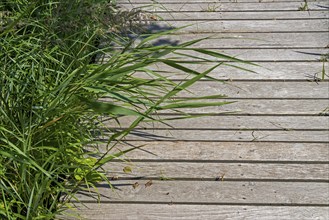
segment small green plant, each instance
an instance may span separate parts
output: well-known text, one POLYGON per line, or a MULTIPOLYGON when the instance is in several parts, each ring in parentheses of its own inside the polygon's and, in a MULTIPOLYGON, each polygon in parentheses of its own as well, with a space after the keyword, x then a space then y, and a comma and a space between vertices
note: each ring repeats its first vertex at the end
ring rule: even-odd
POLYGON ((302 5, 297 9, 300 11, 309 11, 308 3, 307 0, 304 0, 304 4, 303 2, 302 5))
POLYGON ((208 4, 208 7, 206 9, 202 9, 202 11, 207 12, 215 12, 219 9, 217 8, 220 8, 220 5, 214 4, 208 4))
POLYGON ((318 114, 321 116, 329 116, 329 106, 327 107, 318 114))
POLYGON ((320 62, 322 62, 321 78, 321 80, 324 80, 326 76, 329 77, 327 73, 326 74, 325 63, 328 62, 329 58, 329 53, 325 53, 327 54, 323 54, 320 59, 320 62))

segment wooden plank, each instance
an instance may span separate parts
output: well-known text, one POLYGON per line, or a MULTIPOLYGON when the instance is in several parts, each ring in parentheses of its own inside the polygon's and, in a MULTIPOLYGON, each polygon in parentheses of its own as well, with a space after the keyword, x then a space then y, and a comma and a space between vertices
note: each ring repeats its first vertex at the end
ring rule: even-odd
MULTIPOLYGON (((240 49, 226 49, 220 50, 216 49, 212 49, 212 51, 223 54, 238 58, 246 61, 257 62, 266 62, 271 61, 276 62, 285 61, 283 62, 293 61, 297 62, 302 61, 318 61, 328 53, 329 53, 329 49, 268 49, 256 49, 252 48, 248 49, 240 49)), ((180 53, 206 59, 213 61, 227 61, 227 59, 216 58, 208 55, 193 51, 183 51, 180 53)), ((188 58, 185 56, 178 56, 177 54, 174 54, 163 57, 168 58, 172 57, 177 59, 181 59, 185 61, 188 60, 196 60, 193 58, 188 58)), ((104 60, 108 59, 106 56, 104 60)))
MULTIPOLYGON (((170 126, 176 129, 204 129, 243 130, 303 130, 306 128, 309 130, 329 129, 329 118, 328 120, 323 116, 239 116, 229 115, 213 116, 199 117, 180 120, 174 120, 175 118, 179 118, 179 116, 172 116, 160 115, 155 117, 164 121, 166 124, 159 122, 158 123, 145 121, 140 124, 137 128, 152 129, 168 129, 170 126)), ((121 127, 127 127, 137 118, 133 117, 123 117, 119 119, 121 127)), ((105 118, 104 125, 110 127, 120 127, 114 120, 106 120, 105 118)))
POLYGON ((189 91, 183 91, 178 94, 179 97, 195 97, 196 95, 201 96, 208 96, 216 94, 223 94, 230 98, 316 98, 314 99, 323 98, 329 98, 329 82, 321 82, 317 83, 313 82, 261 82, 254 81, 244 82, 230 82, 222 83, 205 81, 201 81, 190 87, 189 91))
MULTIPOLYGON (((329 142, 328 130, 322 131, 296 131, 294 130, 290 131, 256 130, 252 131, 240 130, 168 130, 139 130, 137 129, 130 132, 130 134, 125 137, 125 140, 168 140, 172 141, 176 140, 183 141, 237 141, 248 142, 252 141, 281 142, 321 142, 325 143, 329 142)), ((107 140, 109 133, 105 133, 103 137, 107 140)))
MULTIPOLYGON (((254 72, 249 72, 241 70, 242 69, 233 68, 224 64, 212 71, 209 75, 216 78, 226 80, 281 80, 314 80, 321 76, 324 64, 326 72, 328 72, 329 68, 328 62, 324 63, 320 62, 255 62, 258 66, 246 65, 248 64, 230 63, 231 64, 248 69, 254 72)), ((172 79, 182 80, 187 78, 186 74, 178 70, 168 66, 160 63, 149 67, 153 70, 172 79)), ((204 63, 200 64, 182 64, 186 67, 197 71, 202 72, 214 66, 214 64, 208 63, 204 63)), ((146 77, 146 74, 137 74, 135 76, 146 77)))
POLYGON ((280 20, 280 22, 273 20, 246 20, 236 21, 232 20, 224 21, 182 21, 172 21, 168 22, 164 21, 156 21, 144 28, 150 32, 158 32, 162 30, 164 31, 169 29, 185 27, 185 28, 179 30, 175 33, 216 33, 220 32, 229 33, 238 33, 273 32, 307 32, 328 31, 328 27, 329 23, 328 19, 319 19, 317 20, 280 20))
MULTIPOLYGON (((245 99, 249 98, 254 99, 308 99, 312 98, 317 99, 324 99, 329 98, 329 82, 306 82, 302 81, 296 82, 286 82, 264 81, 266 82, 258 81, 251 81, 223 82, 203 81, 199 81, 193 85, 187 90, 182 91, 176 95, 179 97, 184 97, 209 96, 217 94, 222 94, 226 96, 231 99, 245 99), (271 91, 270 93, 267 91, 271 91)), ((181 83, 178 80, 177 84, 181 83)))
POLYGON ((329 32, 309 33, 305 32, 303 33, 234 33, 217 33, 213 35, 205 34, 194 34, 172 35, 161 38, 154 41, 154 45, 174 45, 196 39, 210 37, 210 38, 197 43, 192 46, 199 48, 216 49, 232 49, 237 48, 241 49, 254 48, 299 48, 324 48, 328 45, 329 39, 329 32))
MULTIPOLYGON (((310 99, 301 100, 259 99, 244 99, 238 100, 230 99, 228 100, 222 100, 220 101, 235 102, 234 103, 217 107, 209 107, 189 109, 184 109, 184 112, 192 114, 215 114, 230 113, 234 112, 236 116, 237 115, 245 115, 256 116, 260 115, 264 116, 269 115, 277 116, 281 115, 290 115, 294 116, 305 115, 311 115, 318 116, 324 114, 328 114, 328 100, 321 99, 317 100, 308 100, 310 99)), ((167 110, 159 111, 157 112, 160 114, 182 115, 181 114, 173 111, 167 110)), ((203 100, 206 102, 213 102, 213 100, 203 100)), ((325 117, 324 120, 328 120, 325 117)))
POLYGON ((207 163, 207 161, 203 161, 202 163, 194 162, 171 162, 166 162, 120 162, 112 162, 107 164, 103 167, 110 178, 114 176, 119 179, 123 178, 136 179, 165 179, 180 180, 185 179, 192 180, 219 180, 224 181, 237 180, 244 181, 253 180, 272 181, 279 180, 308 181, 327 181, 329 184, 329 164, 266 164, 236 163, 207 163), (128 167, 133 171, 131 173, 127 173, 122 170, 128 167))
MULTIPOLYGON (((218 107, 207 107, 200 109, 186 109, 186 113, 219 113, 227 111, 230 112, 235 111, 236 113, 254 115, 258 114, 262 115, 271 114, 277 115, 284 114, 284 115, 291 114, 296 115, 309 114, 318 115, 328 111, 328 100, 237 100, 237 102, 235 103, 218 107)), ((226 100, 229 101, 236 101, 234 100, 226 100)), ((323 119, 326 120, 326 118, 323 119)))
MULTIPOLYGON (((296 50, 288 49, 227 49, 221 50, 213 49, 212 51, 224 54, 238 58, 246 61, 257 62, 264 62, 269 61, 278 62, 282 61, 286 62, 291 61, 318 61, 327 54, 329 54, 329 49, 294 49, 296 50)), ((227 59, 214 58, 214 57, 193 51, 183 51, 182 54, 186 54, 199 57, 199 58, 203 58, 214 61, 226 61, 227 59)), ((183 56, 182 60, 196 60, 194 59, 189 59, 183 56)), ((177 55, 171 55, 167 57, 177 57, 177 55)))
MULTIPOLYGON (((217 2, 219 3, 208 4, 210 3, 197 2, 194 4, 187 4, 183 2, 160 4, 154 4, 144 3, 138 4, 133 2, 130 4, 121 4, 122 8, 130 9, 134 8, 141 7, 145 10, 157 12, 198 12, 221 11, 282 11, 299 11, 299 8, 304 4, 300 2, 255 2, 247 3, 241 2, 235 3, 229 2, 225 3, 217 2)), ((328 1, 320 1, 318 2, 308 2, 308 10, 327 10, 329 5, 328 1)))
MULTIPOLYGON (((240 12, 201 12, 203 13, 197 12, 183 12, 161 13, 159 15, 158 20, 164 20, 168 21, 179 20, 187 20, 191 21, 200 20, 269 20, 302 19, 308 20, 309 19, 313 19, 328 18, 329 16, 328 11, 302 11, 304 12, 298 11, 292 11, 288 13, 287 12, 277 11, 248 11, 244 12, 242 17, 240 12)), ((154 15, 153 17, 150 13, 149 17, 145 16, 144 20, 154 20, 154 15)))
MULTIPOLYGON (((283 163, 287 162, 291 163, 310 162, 324 161, 329 162, 329 143, 281 143, 247 142, 243 143, 239 142, 196 142, 168 141, 152 141, 154 142, 137 141, 131 142, 123 143, 116 146, 116 150, 113 152, 121 151, 133 147, 144 146, 141 148, 130 152, 122 157, 128 160, 149 160, 154 162, 158 160, 175 161, 209 161, 209 160, 221 162, 247 162, 251 163, 259 161, 264 162, 274 162, 283 163)), ((100 149, 104 149, 102 145, 100 149)))
MULTIPOLYGON (((145 186, 149 180, 132 181, 130 180, 121 180, 117 181, 112 181, 112 185, 116 190, 112 190, 104 184, 100 186, 99 190, 102 202, 108 201, 123 202, 174 203, 178 203, 217 204, 270 204, 283 205, 288 204, 301 205, 305 204, 314 205, 329 205, 328 197, 329 199, 328 183, 311 183, 289 182, 237 182, 215 181, 159 181, 153 180, 151 186, 145 186), (133 185, 138 182, 139 186, 134 188, 133 185)), ((95 201, 95 199, 82 195, 76 196, 83 202, 95 201)))
MULTIPOLYGON (((311 220, 309 219, 325 220, 329 219, 329 207, 309 207, 259 206, 241 206, 219 205, 186 205, 164 204, 109 204, 103 203, 99 204, 95 203, 91 203, 84 206, 77 204, 76 214, 80 214, 83 218, 91 220, 106 220, 110 219, 121 220, 136 220, 140 219, 147 220, 169 220, 167 219, 176 220, 218 220, 219 215, 221 219, 238 220, 242 219, 247 220, 274 220, 278 219, 291 220, 311 220)), ((69 218, 61 218, 65 220, 69 218)))

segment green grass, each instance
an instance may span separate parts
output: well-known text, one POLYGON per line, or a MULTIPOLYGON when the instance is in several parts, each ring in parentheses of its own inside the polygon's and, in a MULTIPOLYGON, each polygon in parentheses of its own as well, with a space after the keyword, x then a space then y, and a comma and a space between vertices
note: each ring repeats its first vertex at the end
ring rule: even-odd
MULTIPOLYGON (((180 111, 185 108, 229 104, 225 102, 208 103, 203 101, 198 103, 204 97, 188 100, 174 98, 179 92, 188 88, 200 79, 217 80, 207 76, 211 71, 226 63, 211 61, 214 66, 202 73, 188 68, 183 65, 198 63, 194 60, 182 62, 182 56, 188 59, 189 55, 183 55, 182 51, 192 51, 218 58, 242 63, 236 58, 206 50, 192 48, 193 45, 203 39, 182 43, 176 46, 154 46, 150 43, 155 39, 172 34, 173 30, 145 36, 136 46, 119 32, 107 31, 121 24, 112 21, 117 12, 116 7, 104 0, 84 0, 68 1, 36 0, 30 1, 1 1, 0 8, 0 140, 0 219, 53 219, 67 209, 71 201, 79 201, 75 193, 97 189, 96 184, 102 180, 111 185, 101 166, 135 148, 114 154, 111 150, 144 119, 164 122, 156 118, 152 118, 152 114, 164 110, 180 111), (132 116, 136 119, 125 129, 112 133, 107 143, 107 152, 101 152, 97 139, 105 128, 101 120, 102 116, 115 119, 119 125, 120 117, 132 116), (152 70, 149 66, 161 63, 185 73, 188 79, 182 82, 176 82, 152 70), (109 59, 99 65, 95 63, 95 57, 110 54, 109 59), (135 73, 145 73, 149 78, 141 78, 135 73), (120 45, 122 49, 114 49, 111 44, 120 45), (99 42, 106 42, 106 46, 98 47, 99 42)), ((206 99, 220 97, 215 95, 206 99)), ((186 114, 185 118, 192 117, 186 114)))
POLYGON ((309 9, 307 0, 304 0, 304 3, 302 4, 301 5, 298 9, 300 11, 308 11, 309 9))

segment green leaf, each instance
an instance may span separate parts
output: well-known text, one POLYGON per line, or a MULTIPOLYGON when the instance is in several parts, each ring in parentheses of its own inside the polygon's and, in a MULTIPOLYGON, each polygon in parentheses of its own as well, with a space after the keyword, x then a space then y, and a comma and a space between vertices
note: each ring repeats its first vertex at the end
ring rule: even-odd
POLYGON ((182 103, 176 103, 168 105, 163 106, 159 106, 155 109, 160 110, 172 109, 183 108, 198 108, 205 107, 216 106, 220 106, 233 103, 235 102, 208 102, 204 103, 196 102, 184 102, 182 103))
POLYGON ((127 166, 123 168, 123 172, 126 173, 132 173, 132 168, 129 166, 127 166))
POLYGON ((133 150, 138 149, 144 146, 145 145, 140 145, 142 146, 134 147, 130 148, 126 150, 118 152, 118 153, 108 155, 107 157, 105 153, 104 155, 101 159, 100 158, 96 164, 96 169, 102 166, 106 163, 114 159, 116 159, 121 156, 133 150))
POLYGON ((92 101, 85 99, 87 98, 79 97, 80 99, 81 100, 86 103, 88 107, 96 112, 101 113, 107 113, 109 114, 118 116, 119 115, 126 116, 130 115, 131 116, 140 116, 144 117, 142 114, 134 110, 116 105, 111 103, 106 102, 92 101))

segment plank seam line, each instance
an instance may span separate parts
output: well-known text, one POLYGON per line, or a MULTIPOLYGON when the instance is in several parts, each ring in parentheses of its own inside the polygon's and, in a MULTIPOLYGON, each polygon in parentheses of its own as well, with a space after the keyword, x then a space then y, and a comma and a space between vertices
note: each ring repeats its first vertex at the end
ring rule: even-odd
MULTIPOLYGON (((261 2, 249 1, 239 2, 225 1, 221 1, 221 2, 213 0, 214 1, 195 1, 191 2, 183 0, 184 1, 178 2, 170 1, 158 2, 158 4, 191 4, 189 5, 204 3, 212 3, 231 4, 244 4, 248 3, 255 4, 271 4, 288 3, 292 3, 296 2, 298 3, 302 3, 304 2, 299 0, 283 1, 271 1, 273 2, 267 1, 261 2)), ((119 5, 124 4, 132 5, 145 4, 150 4, 150 1, 129 2, 124 2, 121 0, 118 1, 119 5)), ((323 2, 326 3, 326 1, 310 0, 307 1, 310 3, 319 3, 323 2)))
POLYGON ((236 34, 241 33, 241 34, 245 33, 245 34, 249 33, 250 34, 254 34, 258 33, 258 34, 262 33, 266 34, 281 33, 295 33, 293 34, 302 33, 325 33, 329 32, 326 30, 310 31, 304 30, 302 31, 197 31, 181 32, 177 32, 176 36, 177 35, 194 34, 236 34))
MULTIPOLYGON (((266 13, 271 12, 300 12, 299 10, 295 9, 290 9, 286 10, 282 9, 266 10, 259 10, 255 9, 257 10, 219 10, 215 12, 220 13, 227 12, 234 13, 253 12, 263 12, 261 13, 268 12, 266 13)), ((208 13, 210 12, 199 10, 190 11, 186 10, 176 11, 177 10, 159 11, 155 11, 145 10, 145 12, 150 13, 162 14, 179 13, 208 13)), ((310 9, 307 11, 312 12, 326 12, 329 10, 327 9, 310 9)))
MULTIPOLYGON (((217 143, 225 143, 229 142, 236 143, 304 143, 325 144, 329 144, 329 142, 327 141, 273 141, 263 141, 257 140, 259 141, 245 140, 187 140, 170 138, 164 139, 158 139, 152 138, 154 139, 128 139, 123 141, 130 142, 140 141, 149 142, 155 142, 153 141, 162 142, 170 141, 187 142, 191 142, 210 143, 208 142, 217 143)), ((102 141, 106 142, 110 140, 109 139, 105 139, 99 138, 94 140, 97 141, 102 141)))
MULTIPOLYGON (((321 63, 319 64, 327 63, 320 60, 321 55, 314 55, 314 59, 304 60, 250 60, 244 59, 242 60, 246 62, 261 63, 292 63, 290 62, 297 63, 321 63)), ((212 63, 220 61, 221 63, 225 63, 223 65, 226 63, 236 63, 240 64, 239 62, 235 61, 224 60, 218 59, 219 60, 204 61, 200 62, 199 60, 195 60, 181 61, 177 60, 178 63, 184 64, 188 64, 192 62, 197 62, 197 64, 203 64, 212 63)), ((104 57, 104 60, 107 60, 105 59, 109 57, 104 57)), ((224 54, 231 55, 227 53, 226 53, 224 54)), ((240 57, 235 57, 238 58, 240 57)), ((260 67, 262 67, 261 65, 260 67)), ((246 72, 245 70, 244 72, 246 72)))
MULTIPOLYGON (((162 2, 158 2, 158 4, 191 4, 189 5, 198 4, 212 3, 231 4, 245 4, 249 3, 254 4, 265 4, 269 3, 270 4, 289 3, 303 3, 303 1, 293 0, 295 1, 274 1, 270 2, 270 1, 261 2, 249 1, 239 2, 225 1, 221 1, 221 2, 213 0, 214 1, 199 1, 187 2, 183 0, 184 1, 178 2, 168 1, 162 2)), ((150 4, 150 1, 128 2, 123 2, 119 0, 118 3, 121 5, 133 5, 146 4, 150 4)), ((321 3, 321 1, 313 0, 308 0, 308 3, 321 3)), ((324 3, 326 2, 324 1, 323 1, 324 3)))
MULTIPOLYGON (((222 79, 218 78, 219 82, 223 82, 225 84, 231 85, 227 83, 228 81, 230 84, 231 80, 233 83, 236 82, 253 82, 257 83, 268 82, 272 83, 281 82, 286 82, 305 83, 314 83, 315 86, 317 86, 317 84, 320 84, 329 82, 329 79, 319 80, 319 81, 307 79, 222 79)), ((189 81, 186 79, 174 79, 171 81, 178 82, 182 82, 189 81)), ((214 82, 213 80, 203 79, 199 81, 202 82, 214 82)))
MULTIPOLYGON (((326 117, 326 115, 322 115, 321 113, 311 114, 307 114, 303 113, 299 114, 293 113, 295 114, 270 114, 272 113, 265 114, 261 114, 243 113, 236 113, 228 112, 226 113, 189 113, 189 115, 194 116, 261 116, 259 117, 265 116, 263 117, 270 116, 291 117, 301 117, 305 116, 320 117, 326 117)), ((185 114, 173 113, 162 113, 160 114, 150 114, 154 116, 160 115, 165 116, 180 116, 184 115, 186 116, 185 114)), ((319 111, 321 111, 320 109, 319 111)))
MULTIPOLYGON (((185 131, 183 130, 190 131, 238 131, 285 131, 289 132, 290 131, 329 131, 329 129, 328 128, 318 129, 307 129, 281 128, 239 128, 241 129, 235 128, 220 128, 220 126, 217 128, 178 128, 172 127, 174 128, 167 126, 169 127, 159 128, 146 127, 144 128, 135 128, 131 131, 169 131, 167 132, 174 131, 185 131)), ((107 127, 100 130, 103 130, 101 131, 116 130, 124 130, 130 128, 128 127, 107 127)))
MULTIPOLYGON (((328 93, 328 97, 320 98, 311 98, 313 97, 307 98, 293 98, 295 97, 289 98, 255 98, 257 97, 253 98, 236 97, 229 97, 214 99, 217 100, 222 100, 226 99, 230 100, 234 99, 239 100, 316 100, 314 101, 319 100, 327 100, 329 99, 329 95, 328 93)), ((177 97, 178 99, 181 98, 187 99, 191 97, 177 97)))
MULTIPOLYGON (((305 49, 309 50, 313 49, 320 50, 324 50, 329 49, 324 46, 326 45, 319 47, 321 46, 314 47, 313 45, 312 47, 306 46, 295 46, 297 47, 292 46, 288 46, 280 47, 276 46, 259 47, 255 45, 257 47, 243 47, 239 46, 233 47, 195 47, 198 49, 204 49, 223 50, 285 50, 289 51, 290 50, 301 49, 305 49)), ((217 38, 215 37, 211 38, 208 38, 208 40, 236 40, 236 41, 243 40, 250 40, 249 42, 271 43, 275 43, 277 42, 265 41, 261 39, 254 38, 254 39, 247 38, 231 37, 233 38, 225 37, 222 38, 220 37, 217 38)), ((115 49, 125 49, 122 47, 112 47, 115 49)), ((293 51, 291 52, 295 52, 297 51, 293 51)), ((106 54, 104 54, 106 58, 106 54)), ((208 41, 207 40, 203 40, 206 41, 208 41)), ((175 40, 177 39, 172 39, 175 40)))
MULTIPOLYGON (((302 17, 300 18, 260 18, 256 18, 240 19, 242 18, 236 19, 227 19, 221 18, 209 19, 205 18, 191 19, 160 19, 159 21, 167 22, 168 21, 172 22, 175 21, 188 21, 192 22, 203 21, 210 21, 208 22, 215 21, 298 21, 303 20, 307 21, 316 20, 328 20, 328 18, 317 17, 303 18, 302 17)), ((154 21, 150 19, 150 20, 149 20, 146 19, 141 21, 154 21)), ((183 12, 182 12, 180 13, 185 13, 183 12)))
MULTIPOLYGON (((316 59, 318 59, 322 55, 317 55, 313 57, 315 58, 314 59, 306 60, 250 60, 244 59, 243 61, 251 62, 256 63, 265 63, 263 62, 270 63, 292 63, 290 62, 299 63, 318 63, 322 64, 325 62, 316 59)), ((190 60, 187 62, 198 62, 197 64, 201 64, 212 63, 218 61, 222 62, 223 63, 238 63, 240 62, 226 60, 222 60, 218 59, 219 60, 214 60, 211 62, 207 61, 203 62, 200 62, 197 60, 190 60)), ((185 62, 187 61, 179 61, 179 63, 185 64, 183 63, 190 64, 185 62)), ((227 54, 226 52, 225 54, 227 54)), ((237 58, 239 58, 238 56, 237 58)), ((325 63, 327 63, 326 61, 325 63)))
MULTIPOLYGON (((302 100, 300 101, 307 100, 315 100, 313 101, 320 100, 328 100, 329 98, 329 94, 328 92, 328 97, 318 98, 319 97, 314 98, 316 97, 286 97, 282 98, 276 97, 267 97, 269 98, 263 97, 259 97, 261 98, 255 97, 232 97, 232 96, 220 98, 210 99, 213 100, 235 100, 269 100, 267 101, 276 100, 283 100, 281 101, 288 100, 298 100, 296 101, 302 100)), ((193 97, 181 96, 177 97, 174 97, 173 100, 186 99, 194 99, 193 97)), ((150 97, 150 99, 156 100, 156 97, 150 97)), ((104 96, 104 98, 112 98, 109 96, 104 96)), ((190 94, 194 94, 193 92, 190 94)))
MULTIPOLYGON (((88 204, 86 203, 95 204, 112 204, 110 203, 117 204, 154 204, 175 205, 219 205, 236 206, 268 206, 275 207, 279 206, 296 207, 329 207, 329 204, 319 204, 313 203, 315 204, 295 203, 223 203, 225 202, 220 203, 210 202, 204 203, 206 202, 177 202, 169 201, 171 202, 151 201, 103 201, 97 202, 93 200, 79 200, 82 202, 88 204)), ((71 201, 71 203, 79 203, 81 202, 71 201)))
MULTIPOLYGON (((201 49, 218 50, 283 50, 308 49, 322 49, 324 50, 328 48, 323 47, 325 46, 319 47, 309 47, 305 46, 301 47, 300 46, 292 47, 294 46, 284 47, 257 47, 257 45, 254 47, 243 47, 239 46, 235 47, 197 47, 201 49)), ((256 42, 273 43, 271 42, 265 42, 261 40, 257 40, 257 39, 254 41, 252 40, 251 42, 256 42)), ((227 38, 211 38, 209 39, 219 40, 223 40, 223 39, 227 40, 227 38)), ((232 38, 229 40, 245 40, 242 38, 232 38)))
MULTIPOLYGON (((265 32, 259 31, 261 32, 256 32, 257 33, 292 33, 290 34, 299 33, 306 33, 304 34, 313 33, 329 33, 329 31, 325 30, 321 31, 298 31, 282 32, 265 32)), ((202 33, 174 33, 176 32, 168 34, 168 36, 174 36, 189 35, 193 35, 204 34, 202 33)), ((230 33, 231 32, 219 32, 222 34, 226 35, 230 33)), ((144 33, 146 34, 142 34, 145 36, 152 35, 150 34, 144 33)), ((247 32, 241 32, 244 33, 249 33, 247 32)), ((251 32, 251 33, 255 33, 255 32, 251 32)), ((235 31, 234 33, 236 33, 235 31)))
MULTIPOLYGON (((292 3, 296 2, 299 3, 303 3, 303 1, 296 1, 298 0, 292 1, 274 1, 270 2, 270 1, 261 2, 249 1, 241 2, 223 1, 221 2, 213 0, 214 1, 199 1, 187 2, 183 0, 181 2, 167 1, 161 2, 161 1, 157 3, 162 5, 165 4, 179 5, 177 4, 188 4, 192 5, 203 4, 208 3, 208 4, 212 3, 229 4, 238 4, 236 5, 243 4, 250 4, 271 4, 288 3, 292 3)), ((119 0, 118 3, 121 5, 133 5, 150 4, 150 2, 149 1, 145 1, 133 2, 135 1, 129 2, 123 2, 119 0)), ((310 0, 309 0, 306 2, 313 3, 326 3, 326 1, 310 0)))
MULTIPOLYGON (((140 180, 156 180, 166 182, 168 181, 173 182, 182 181, 191 182, 195 181, 202 182, 220 182, 218 183, 225 182, 245 182, 243 181, 250 182, 271 182, 284 183, 288 182, 297 183, 329 183, 329 179, 262 179, 244 178, 246 179, 240 178, 225 178, 224 176, 224 181, 220 180, 220 177, 206 178, 185 178, 181 177, 177 178, 168 176, 165 177, 171 179, 167 180, 162 180, 158 177, 146 177, 148 176, 142 177, 137 177, 139 176, 133 177, 125 177, 117 176, 118 180, 122 181, 123 180, 129 181, 140 180)), ((114 177, 108 176, 109 180, 115 185, 115 181, 113 181, 110 179, 114 177)))
MULTIPOLYGON (((328 165, 329 161, 287 161, 267 160, 194 160, 174 159, 129 159, 129 162, 136 162, 141 163, 145 162, 156 163, 154 162, 161 163, 211 163, 219 164, 217 163, 236 164, 287 164, 285 165, 290 164, 298 165, 296 164, 307 165, 328 165)), ((122 160, 118 159, 114 159, 113 162, 122 162, 122 160)), ((329 144, 328 146, 328 151, 329 149, 329 144)))

